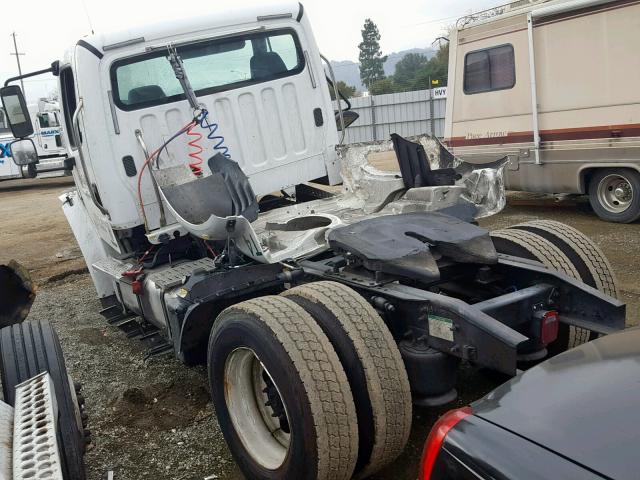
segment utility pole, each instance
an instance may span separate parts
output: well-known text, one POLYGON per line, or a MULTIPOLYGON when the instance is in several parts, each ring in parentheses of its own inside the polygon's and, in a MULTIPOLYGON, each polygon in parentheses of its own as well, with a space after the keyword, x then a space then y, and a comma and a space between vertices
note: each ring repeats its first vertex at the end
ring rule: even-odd
MULTIPOLYGON (((20 61, 20 55, 25 55, 25 53, 22 53, 18 51, 17 43, 16 38, 16 34, 14 31, 11 35, 13 38, 14 47, 15 53, 11 53, 11 55, 15 55, 17 63, 19 75, 22 76, 21 66, 20 61)), ((26 93, 24 88, 24 84, 22 79, 20 79, 21 87, 24 95, 26 93)))

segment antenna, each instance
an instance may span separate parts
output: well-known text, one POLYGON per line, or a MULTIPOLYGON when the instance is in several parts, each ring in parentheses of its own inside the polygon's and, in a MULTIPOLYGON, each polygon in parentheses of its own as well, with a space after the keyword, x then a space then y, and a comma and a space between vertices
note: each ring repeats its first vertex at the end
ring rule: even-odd
MULTIPOLYGON (((16 57, 16 59, 18 68, 19 76, 22 76, 21 66, 20 59, 20 55, 24 55, 26 54, 18 51, 18 50, 15 30, 11 35, 13 38, 14 48, 14 52, 9 54, 17 56, 16 57)), ((23 79, 21 78, 20 80, 22 91, 26 94, 24 87, 23 79)))
POLYGON ((89 14, 87 6, 85 0, 81 0, 82 5, 90 27, 91 33, 91 34, 95 34, 91 19, 89 14))

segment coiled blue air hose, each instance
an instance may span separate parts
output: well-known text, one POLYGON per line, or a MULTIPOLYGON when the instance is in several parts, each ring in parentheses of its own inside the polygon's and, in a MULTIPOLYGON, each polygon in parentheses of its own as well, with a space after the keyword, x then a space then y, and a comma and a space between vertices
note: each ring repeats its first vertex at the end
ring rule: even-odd
POLYGON ((220 126, 216 123, 210 123, 208 119, 208 112, 206 109, 202 109, 200 115, 196 119, 201 128, 207 131, 207 138, 214 142, 214 151, 222 153, 227 158, 231 158, 228 147, 225 144, 225 137, 217 133, 220 126))

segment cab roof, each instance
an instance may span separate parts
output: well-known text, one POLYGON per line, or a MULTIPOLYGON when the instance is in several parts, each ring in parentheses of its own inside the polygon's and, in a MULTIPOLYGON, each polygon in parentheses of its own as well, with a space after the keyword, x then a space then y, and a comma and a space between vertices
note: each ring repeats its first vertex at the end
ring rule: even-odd
POLYGON ((109 32, 102 32, 85 37, 78 42, 86 43, 101 51, 113 50, 130 44, 156 42, 174 38, 184 35, 217 28, 228 28, 258 21, 281 18, 291 18, 299 21, 303 14, 303 8, 301 4, 296 2, 284 2, 272 4, 258 5, 250 7, 227 9, 223 12, 204 15, 198 15, 159 22, 143 24, 138 27, 109 32))

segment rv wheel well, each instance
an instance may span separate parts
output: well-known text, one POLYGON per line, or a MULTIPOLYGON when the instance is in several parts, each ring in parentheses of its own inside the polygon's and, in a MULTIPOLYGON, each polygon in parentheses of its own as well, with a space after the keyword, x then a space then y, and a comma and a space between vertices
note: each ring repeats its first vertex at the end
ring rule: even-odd
POLYGON ((588 186, 595 171, 599 169, 599 167, 589 168, 585 169, 580 172, 580 182, 579 186, 581 194, 586 194, 588 191, 588 186))
POLYGON ((609 165, 600 165, 586 168, 580 171, 579 186, 581 194, 587 194, 589 186, 591 179, 596 172, 605 169, 623 169, 634 170, 640 174, 640 169, 636 166, 630 166, 626 164, 622 165, 614 164, 609 165))

